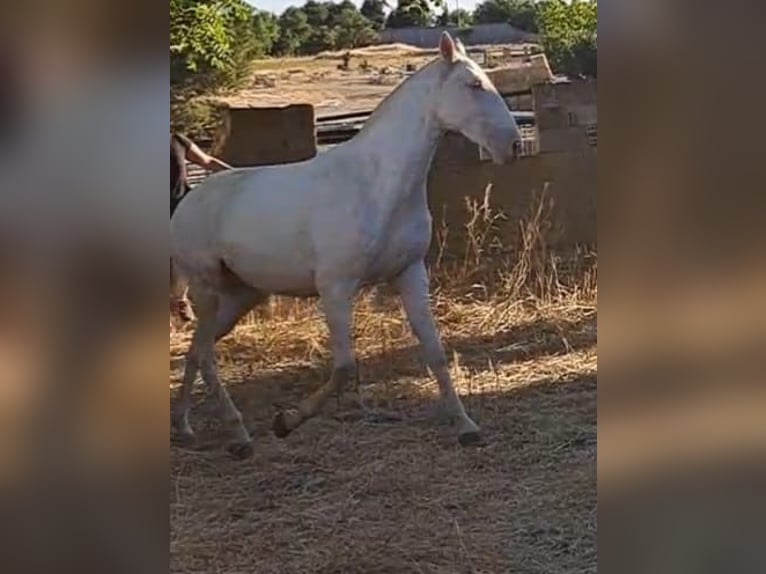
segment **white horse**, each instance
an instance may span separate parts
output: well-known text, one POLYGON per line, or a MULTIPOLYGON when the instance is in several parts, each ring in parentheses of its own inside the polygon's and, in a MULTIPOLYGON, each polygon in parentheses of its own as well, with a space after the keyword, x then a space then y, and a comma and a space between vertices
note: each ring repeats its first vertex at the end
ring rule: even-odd
POLYGON ((239 169, 209 177, 184 199, 171 220, 171 257, 188 282, 198 321, 188 353, 179 399, 172 416, 174 430, 187 440, 194 436, 188 421, 192 386, 198 372, 220 401, 223 420, 234 436, 228 450, 236 458, 252 454, 252 442, 239 413, 218 377, 214 346, 249 310, 272 294, 302 297, 318 295, 328 324, 333 362, 331 379, 299 404, 296 410, 276 413, 272 430, 282 438, 319 412, 327 398, 341 389, 354 373, 355 363, 351 333, 352 304, 360 287, 388 283, 398 291, 411 327, 438 382, 446 411, 456 426, 460 445, 480 442, 479 426, 469 418, 451 380, 447 359, 430 309, 428 279, 424 261, 431 239, 431 219, 426 196, 427 175, 440 137, 447 130, 456 130, 489 151, 496 164, 512 160, 520 152, 520 134, 511 112, 485 73, 466 54, 462 45, 445 32, 440 41, 440 56, 413 75, 383 101, 354 139, 308 161, 287 165, 239 169))

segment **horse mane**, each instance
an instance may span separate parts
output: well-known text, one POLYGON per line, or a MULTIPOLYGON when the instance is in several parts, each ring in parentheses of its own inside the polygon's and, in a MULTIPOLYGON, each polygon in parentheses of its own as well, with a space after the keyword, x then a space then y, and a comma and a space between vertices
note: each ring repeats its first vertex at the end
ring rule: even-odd
POLYGON ((379 119, 384 116, 391 106, 393 102, 408 84, 409 84, 426 73, 426 71, 431 70, 443 61, 440 57, 436 57, 420 69, 410 77, 406 79, 394 88, 377 106, 365 122, 362 128, 357 135, 361 135, 374 127, 379 119))

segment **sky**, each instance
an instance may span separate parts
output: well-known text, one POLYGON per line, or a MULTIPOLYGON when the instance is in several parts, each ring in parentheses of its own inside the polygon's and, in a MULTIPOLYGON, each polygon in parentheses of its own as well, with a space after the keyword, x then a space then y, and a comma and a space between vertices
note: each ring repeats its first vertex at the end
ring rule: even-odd
MULTIPOLYGON (((306 0, 245 0, 250 4, 260 9, 270 11, 278 14, 285 10, 289 6, 294 5, 299 6, 304 4, 306 0)), ((458 7, 471 11, 474 9, 479 0, 448 0, 449 4, 449 8, 453 10, 458 7)), ((362 0, 352 0, 357 6, 361 6, 362 0)), ((391 0, 391 4, 395 4, 395 0, 391 0)))

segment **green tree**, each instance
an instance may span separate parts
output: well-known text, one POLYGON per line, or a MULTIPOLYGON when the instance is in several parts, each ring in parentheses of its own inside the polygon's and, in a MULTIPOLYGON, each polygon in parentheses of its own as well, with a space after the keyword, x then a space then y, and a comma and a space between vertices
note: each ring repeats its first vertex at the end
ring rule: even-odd
POLYGON ((372 43, 378 38, 372 23, 363 17, 356 5, 350 0, 344 0, 338 3, 327 1, 308 0, 302 7, 290 7, 283 12, 278 21, 279 35, 272 50, 275 55, 289 55, 294 54, 309 55, 328 50, 358 47, 372 43))
POLYGON ((435 21, 434 12, 433 7, 441 7, 445 4, 443 0, 398 0, 397 6, 389 15, 386 21, 386 28, 399 28, 416 26, 421 27, 427 26, 435 21))
POLYGON ((231 28, 232 46, 232 63, 221 74, 222 80, 225 85, 235 87, 251 77, 253 60, 263 57, 269 54, 278 35, 278 24, 275 16, 268 12, 252 10, 250 18, 233 23, 231 28))
POLYGON ((318 2, 314 0, 308 0, 300 9, 305 13, 309 26, 316 27, 327 25, 330 14, 330 2, 318 2))
POLYGON ((461 8, 451 11, 450 11, 445 4, 444 10, 437 20, 437 25, 442 26, 455 26, 460 27, 471 26, 473 23, 473 15, 466 10, 461 8))
POLYGON ((256 11, 253 18, 253 34, 259 41, 262 48, 256 56, 261 57, 269 55, 273 52, 274 46, 279 36, 279 28, 278 19, 276 15, 270 12, 264 11, 256 11))
POLYGON ((328 18, 325 24, 333 28, 339 27, 344 17, 343 13, 353 12, 359 14, 359 10, 351 0, 343 0, 339 3, 328 2, 328 18))
POLYGON ((323 51, 335 49, 336 43, 337 30, 326 25, 320 25, 312 29, 309 35, 299 48, 298 53, 302 55, 309 55, 316 54, 323 51))
POLYGON ((213 109, 199 96, 239 87, 250 76, 253 59, 268 53, 276 33, 276 24, 272 16, 258 11, 242 0, 170 0, 169 7, 171 122, 172 129, 182 129, 194 138, 210 131, 216 120, 213 109))
POLYGON ((377 38, 377 34, 371 22, 367 19, 354 7, 353 9, 349 8, 344 9, 340 14, 338 18, 336 41, 336 49, 350 49, 369 45, 375 42, 377 38))
POLYGON ((532 33, 537 32, 536 20, 537 4, 532 0, 487 0, 477 5, 473 14, 473 19, 476 24, 498 23, 508 23, 517 28, 532 33))
POLYGON ((255 10, 242 0, 170 0, 169 34, 170 38, 171 83, 177 84, 193 80, 215 84, 221 80, 220 73, 230 78, 237 75, 235 69, 264 48, 257 37, 253 37, 255 10))
POLYGON ((385 0, 364 0, 361 6, 360 11, 361 15, 371 22, 376 30, 381 30, 385 26, 386 18, 385 7, 386 9, 387 4, 385 0))
POLYGON ((544 50, 554 71, 571 76, 584 76, 597 77, 597 0, 572 0, 569 4, 563 0, 544 0, 539 3, 537 14, 537 22, 544 50))
POLYGON ((311 27, 308 22, 308 18, 305 12, 301 8, 289 7, 279 16, 278 20, 279 34, 273 48, 273 53, 277 55, 292 55, 298 53, 311 35, 312 31, 311 27))

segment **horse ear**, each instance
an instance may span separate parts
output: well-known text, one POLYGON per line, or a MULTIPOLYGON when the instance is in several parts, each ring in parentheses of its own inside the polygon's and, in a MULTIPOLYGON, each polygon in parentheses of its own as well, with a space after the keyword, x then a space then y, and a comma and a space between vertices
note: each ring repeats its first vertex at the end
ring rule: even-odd
POLYGON ((457 49, 460 54, 467 57, 467 55, 465 47, 463 43, 459 37, 457 38, 456 38, 454 42, 457 49))
POLYGON ((444 31, 441 36, 439 47, 440 54, 447 62, 452 63, 456 60, 457 54, 457 48, 450 34, 446 31, 444 31))

